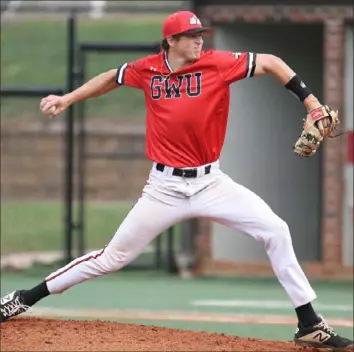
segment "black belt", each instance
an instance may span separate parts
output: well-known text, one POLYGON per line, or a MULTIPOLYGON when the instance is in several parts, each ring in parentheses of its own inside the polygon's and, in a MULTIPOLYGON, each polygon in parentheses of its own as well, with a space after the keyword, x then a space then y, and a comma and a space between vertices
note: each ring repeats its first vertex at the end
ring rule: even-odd
MULTIPOLYGON (((181 177, 190 178, 196 178, 198 174, 198 169, 196 168, 186 169, 174 168, 172 174, 172 175, 181 177)), ((165 165, 158 163, 156 165, 156 169, 161 172, 163 172, 165 168, 165 165)), ((207 165, 209 166, 205 166, 205 175, 210 173, 211 169, 211 165, 207 165)))

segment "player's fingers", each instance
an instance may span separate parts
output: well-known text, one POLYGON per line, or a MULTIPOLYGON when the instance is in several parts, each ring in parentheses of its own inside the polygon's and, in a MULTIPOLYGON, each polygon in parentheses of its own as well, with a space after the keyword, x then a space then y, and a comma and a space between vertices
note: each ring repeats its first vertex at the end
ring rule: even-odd
POLYGON ((319 120, 317 125, 321 135, 324 136, 325 136, 325 130, 323 125, 323 121, 321 120, 319 120))
POLYGON ((58 99, 51 99, 47 100, 43 105, 42 110, 44 112, 50 111, 52 108, 57 106, 58 105, 59 105, 58 99))
POLYGON ((55 105, 49 104, 49 103, 45 105, 42 111, 43 114, 50 118, 55 116, 56 110, 57 110, 55 105))
POLYGON ((46 97, 41 99, 40 105, 40 109, 46 109, 50 108, 50 106, 46 104, 51 103, 54 105, 57 105, 58 101, 58 97, 53 95, 50 95, 46 97))
POLYGON ((66 109, 65 106, 59 105, 61 106, 53 106, 51 111, 50 112, 48 116, 49 118, 53 118, 60 114, 66 109))
POLYGON ((52 113, 52 111, 53 107, 51 103, 46 103, 42 109, 41 108, 42 113, 48 116, 52 113))
POLYGON ((41 111, 43 109, 45 104, 46 104, 48 100, 46 98, 42 98, 44 99, 41 99, 40 106, 41 111))
POLYGON ((324 121, 323 126, 325 131, 325 135, 328 136, 332 132, 333 128, 333 126, 332 126, 330 118, 326 118, 324 121))

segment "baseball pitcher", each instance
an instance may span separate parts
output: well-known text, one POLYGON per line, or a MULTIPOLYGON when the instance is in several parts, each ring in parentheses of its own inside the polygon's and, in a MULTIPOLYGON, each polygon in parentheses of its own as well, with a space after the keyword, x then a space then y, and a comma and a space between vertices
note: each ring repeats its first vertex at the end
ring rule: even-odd
POLYGON ((203 34, 212 30, 202 26, 196 15, 188 11, 180 11, 167 17, 162 28, 163 39, 160 53, 144 57, 133 62, 125 63, 93 78, 77 89, 63 96, 49 95, 40 101, 40 111, 50 118, 60 115, 71 105, 81 101, 100 96, 123 86, 128 86, 141 90, 145 97, 147 126, 146 131, 146 154, 152 163, 147 182, 140 198, 119 227, 109 243, 102 249, 83 256, 47 276, 43 281, 33 288, 14 291, 1 299, 0 318, 2 322, 23 312, 48 295, 59 294, 84 281, 119 270, 135 259, 154 238, 176 223, 192 218, 209 218, 252 237, 263 243, 275 274, 291 301, 298 319, 298 324, 294 339, 295 343, 326 348, 341 348, 353 345, 353 341, 338 335, 314 309, 311 302, 316 299, 316 295, 299 264, 294 251, 288 225, 271 210, 264 200, 250 190, 235 182, 220 169, 219 159, 225 138, 230 98, 230 85, 255 76, 271 75, 303 104, 306 112, 302 127, 302 132, 293 147, 295 153, 303 158, 313 156, 323 140, 331 135, 339 123, 338 112, 320 103, 303 81, 281 58, 269 54, 212 50, 203 51, 203 34))

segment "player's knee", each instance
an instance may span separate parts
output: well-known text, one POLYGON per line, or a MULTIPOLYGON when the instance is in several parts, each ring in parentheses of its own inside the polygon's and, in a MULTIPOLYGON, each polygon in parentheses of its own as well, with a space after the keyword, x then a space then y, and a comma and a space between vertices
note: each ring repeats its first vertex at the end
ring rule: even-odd
POLYGON ((291 240, 290 232, 288 224, 283 220, 281 219, 279 219, 279 221, 277 225, 278 227, 279 236, 284 240, 287 241, 291 240))
POLYGON ((291 237, 289 228, 286 222, 277 216, 272 222, 270 228, 268 241, 271 242, 276 242, 291 243, 291 237))
POLYGON ((111 248, 107 247, 109 248, 105 251, 105 270, 108 274, 108 272, 113 272, 117 271, 121 269, 126 265, 128 264, 128 252, 123 250, 119 250, 115 248, 111 248))

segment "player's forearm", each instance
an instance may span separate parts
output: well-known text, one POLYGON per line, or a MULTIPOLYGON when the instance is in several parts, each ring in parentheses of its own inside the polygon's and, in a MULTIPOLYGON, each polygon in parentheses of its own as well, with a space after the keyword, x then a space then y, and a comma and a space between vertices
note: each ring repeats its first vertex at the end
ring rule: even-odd
MULTIPOLYGON (((295 84, 299 85, 303 85, 305 83, 299 81, 299 77, 294 70, 289 67, 282 59, 273 55, 263 54, 257 54, 256 73, 258 68, 258 74, 270 74, 274 76, 280 83, 293 93, 294 93, 293 88, 295 84), (297 82, 293 82, 297 80, 297 82)), ((305 87, 308 96, 301 100, 308 111, 310 111, 322 105, 317 98, 305 87)), ((295 87, 295 88, 299 89, 299 87, 295 87)))
POLYGON ((109 92, 119 87, 116 82, 116 70, 109 70, 109 71, 102 73, 88 81, 80 87, 64 96, 70 106, 71 105, 77 103, 84 100, 100 96, 109 92))

